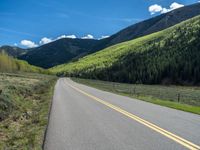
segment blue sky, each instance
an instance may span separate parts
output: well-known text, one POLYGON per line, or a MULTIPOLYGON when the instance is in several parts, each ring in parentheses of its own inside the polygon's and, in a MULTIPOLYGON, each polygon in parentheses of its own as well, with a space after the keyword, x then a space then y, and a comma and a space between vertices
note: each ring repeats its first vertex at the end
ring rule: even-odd
POLYGON ((44 44, 56 39, 70 36, 69 37, 75 38, 75 36, 79 38, 85 37, 86 38, 100 38, 103 36, 108 36, 113 34, 126 27, 135 23, 159 14, 165 11, 170 11, 170 5, 175 2, 181 6, 195 3, 199 0, 0 0, 0 45, 16 45, 20 47, 32 47, 44 44))

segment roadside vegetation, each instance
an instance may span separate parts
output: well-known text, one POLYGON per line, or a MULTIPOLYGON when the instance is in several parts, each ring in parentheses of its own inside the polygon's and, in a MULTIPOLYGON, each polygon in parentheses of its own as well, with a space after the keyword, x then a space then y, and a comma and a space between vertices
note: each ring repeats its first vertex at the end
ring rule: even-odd
POLYGON ((42 149, 42 145, 44 137, 44 133, 48 122, 48 114, 52 98, 54 83, 55 85, 56 77, 54 76, 45 75, 33 73, 0 73, 0 149, 5 150, 23 150, 27 149, 28 150, 33 149, 37 150, 42 149))
POLYGON ((77 77, 110 81, 132 83, 155 84, 159 84, 163 83, 165 84, 198 85, 200 82, 200 35, 200 15, 165 30, 152 34, 130 41, 119 44, 112 46, 93 54, 87 56, 78 60, 78 61, 58 66, 51 69, 50 70, 57 74, 61 76, 70 76, 77 77))
POLYGON ((131 84, 118 83, 103 81, 95 80, 72 78, 74 81, 80 83, 106 91, 111 92, 122 95, 127 96, 145 101, 164 106, 172 108, 189 112, 193 113, 200 114, 200 87, 195 87, 177 86, 173 86, 153 85, 131 84))
POLYGON ((6 54, 7 53, 2 52, 1 54, 0 52, 0 72, 28 72, 41 73, 50 74, 50 72, 41 68, 28 64, 26 61, 19 60, 11 57, 6 54))

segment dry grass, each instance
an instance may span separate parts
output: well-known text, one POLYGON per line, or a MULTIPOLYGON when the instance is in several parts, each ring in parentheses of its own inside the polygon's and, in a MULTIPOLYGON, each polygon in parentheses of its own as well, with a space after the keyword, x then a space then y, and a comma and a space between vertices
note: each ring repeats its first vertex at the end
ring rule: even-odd
POLYGON ((45 129, 47 124, 48 118, 47 119, 50 104, 53 92, 54 82, 55 84, 56 79, 54 76, 50 76, 38 74, 26 74, 0 74, 0 90, 2 90, 0 97, 0 149, 32 149, 41 149, 42 142, 45 129))

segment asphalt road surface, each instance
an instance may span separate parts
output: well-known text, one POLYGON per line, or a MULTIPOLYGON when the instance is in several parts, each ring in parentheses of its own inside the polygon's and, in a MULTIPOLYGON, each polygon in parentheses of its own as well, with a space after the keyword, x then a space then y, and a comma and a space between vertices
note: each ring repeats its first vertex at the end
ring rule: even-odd
POLYGON ((47 132, 44 147, 45 150, 172 150, 193 149, 195 150, 200 149, 200 116, 198 115, 164 107, 118 95, 103 91, 73 82, 73 81, 67 78, 58 79, 55 89, 47 132))

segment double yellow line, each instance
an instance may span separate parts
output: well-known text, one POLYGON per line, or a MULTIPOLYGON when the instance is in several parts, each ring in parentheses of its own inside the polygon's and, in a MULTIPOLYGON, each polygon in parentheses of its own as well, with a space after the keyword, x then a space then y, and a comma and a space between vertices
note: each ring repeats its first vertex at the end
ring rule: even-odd
POLYGON ((187 141, 187 140, 180 137, 166 130, 161 128, 156 125, 145 120, 139 117, 124 110, 119 107, 115 106, 114 105, 103 100, 85 92, 78 88, 66 82, 66 84, 70 86, 70 87, 83 94, 100 103, 120 113, 140 123, 161 134, 176 142, 189 149, 194 150, 200 150, 200 146, 197 145, 192 143, 193 142, 187 141))

